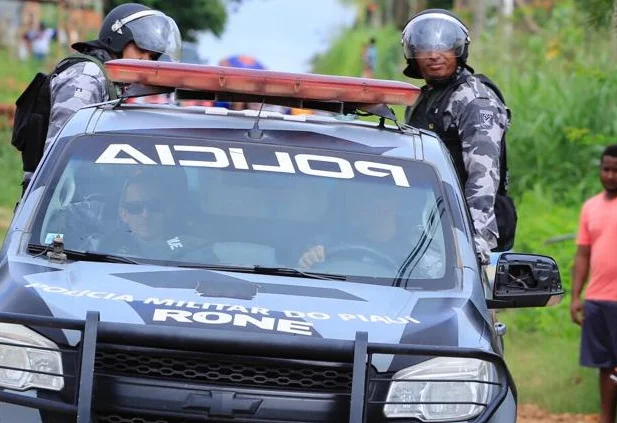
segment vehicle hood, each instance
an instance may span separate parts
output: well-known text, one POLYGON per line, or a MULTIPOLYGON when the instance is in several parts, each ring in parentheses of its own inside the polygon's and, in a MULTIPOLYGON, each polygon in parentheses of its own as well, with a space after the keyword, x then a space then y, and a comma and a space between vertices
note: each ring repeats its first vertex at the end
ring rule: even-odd
POLYGON ((367 331, 371 342, 402 343, 479 347, 486 324, 481 314, 470 300, 457 291, 413 291, 395 287, 336 281, 142 265, 78 262, 58 267, 36 265, 26 262, 12 261, 2 272, 2 279, 11 278, 9 283, 2 283, 7 311, 83 320, 89 310, 99 311, 101 321, 273 333, 339 339, 354 339, 356 331, 367 331))

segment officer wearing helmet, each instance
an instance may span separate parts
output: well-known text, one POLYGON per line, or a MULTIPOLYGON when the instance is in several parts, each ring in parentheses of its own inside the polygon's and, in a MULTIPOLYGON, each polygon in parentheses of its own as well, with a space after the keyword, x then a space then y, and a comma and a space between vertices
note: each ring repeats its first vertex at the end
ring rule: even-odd
POLYGON ((467 64, 468 48, 470 41, 468 29, 453 13, 442 9, 429 9, 413 16, 402 31, 402 44, 407 65, 403 73, 410 78, 425 79, 426 85, 421 88, 421 94, 415 104, 407 108, 405 115, 406 122, 413 126, 433 131, 438 134, 450 152, 460 179, 476 232, 475 242, 482 264, 488 264, 490 252, 498 247, 498 240, 503 230, 501 220, 499 227, 495 212, 506 207, 507 213, 502 211, 506 227, 515 225, 515 210, 510 198, 505 195, 507 180, 505 161, 500 156, 503 145, 505 153, 505 134, 510 124, 510 113, 501 98, 498 88, 482 75, 474 75, 474 70, 467 64))
MULTIPOLYGON (((111 10, 104 19, 97 40, 73 43, 72 48, 80 53, 90 56, 100 63, 119 58, 147 60, 157 60, 162 56, 173 61, 179 61, 181 48, 181 36, 175 21, 161 12, 136 3, 125 3, 111 10)), ((51 95, 51 108, 49 125, 45 146, 47 148, 58 132, 71 115, 85 106, 116 98, 118 88, 108 81, 101 66, 95 62, 86 60, 70 66, 51 79, 50 89, 51 95)))

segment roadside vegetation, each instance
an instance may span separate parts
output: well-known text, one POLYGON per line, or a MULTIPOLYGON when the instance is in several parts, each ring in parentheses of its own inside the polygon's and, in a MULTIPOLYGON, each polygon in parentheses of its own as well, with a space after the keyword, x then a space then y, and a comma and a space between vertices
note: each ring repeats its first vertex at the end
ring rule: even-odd
POLYGON ((4 240, 5 230, 12 216, 13 209, 19 197, 21 188, 20 184, 21 180, 21 159, 16 150, 10 144, 10 131, 0 129, 0 176, 3 182, 0 191, 0 240, 4 240))
MULTIPOLYGON (((535 403, 553 412, 597 412, 599 405, 596 372, 578 367, 579 328, 570 322, 569 311, 572 260, 576 248, 572 236, 577 230, 579 212, 583 200, 601 190, 597 167, 600 153, 606 145, 617 141, 617 75, 615 71, 615 42, 607 31, 590 26, 572 0, 560 0, 550 15, 536 14, 535 19, 543 24, 538 33, 530 32, 522 20, 515 17, 510 34, 507 23, 498 16, 490 16, 488 30, 480 37, 472 38, 469 62, 477 72, 487 74, 500 86, 512 111, 512 126, 508 136, 508 159, 511 171, 511 190, 518 208, 519 220, 515 250, 549 255, 557 259, 567 294, 561 304, 551 308, 510 310, 498 313, 499 319, 507 324, 506 356, 518 385, 521 402, 535 403), (564 241, 550 242, 554 238, 569 234, 564 241)), ((407 79, 401 74, 404 64, 400 42, 400 31, 394 27, 372 28, 359 25, 342 33, 332 42, 329 50, 314 59, 314 72, 360 76, 362 67, 362 47, 372 35, 377 39, 378 63, 376 77, 401 80, 421 86, 424 81, 407 79)), ((403 118, 403 108, 396 108, 397 117, 403 118)))

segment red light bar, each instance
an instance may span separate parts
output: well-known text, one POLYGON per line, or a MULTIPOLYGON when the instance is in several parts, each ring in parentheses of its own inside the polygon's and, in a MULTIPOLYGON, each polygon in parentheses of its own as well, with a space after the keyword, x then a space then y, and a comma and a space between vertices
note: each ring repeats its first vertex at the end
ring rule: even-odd
POLYGON ((106 62, 106 67, 110 78, 114 81, 124 83, 138 83, 146 85, 169 87, 186 90, 239 93, 269 96, 297 98, 307 100, 370 104, 408 105, 413 104, 421 90, 417 87, 405 82, 353 77, 300 73, 291 73, 267 70, 260 70, 168 62, 162 62, 128 59, 117 59, 106 62))

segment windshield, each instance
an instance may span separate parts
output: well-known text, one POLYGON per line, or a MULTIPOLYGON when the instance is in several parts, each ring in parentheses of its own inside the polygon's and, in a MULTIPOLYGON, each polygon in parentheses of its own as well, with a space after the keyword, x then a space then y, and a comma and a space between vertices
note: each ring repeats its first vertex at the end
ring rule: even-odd
POLYGON ((66 249, 129 257, 138 261, 169 265, 260 266, 288 268, 324 274, 344 275, 347 279, 365 283, 392 284, 409 287, 451 288, 454 250, 451 225, 435 170, 429 164, 376 155, 240 142, 116 135, 79 137, 67 143, 56 160, 55 174, 40 179, 51 181, 36 220, 32 244, 49 245, 58 233, 63 237, 66 249))

